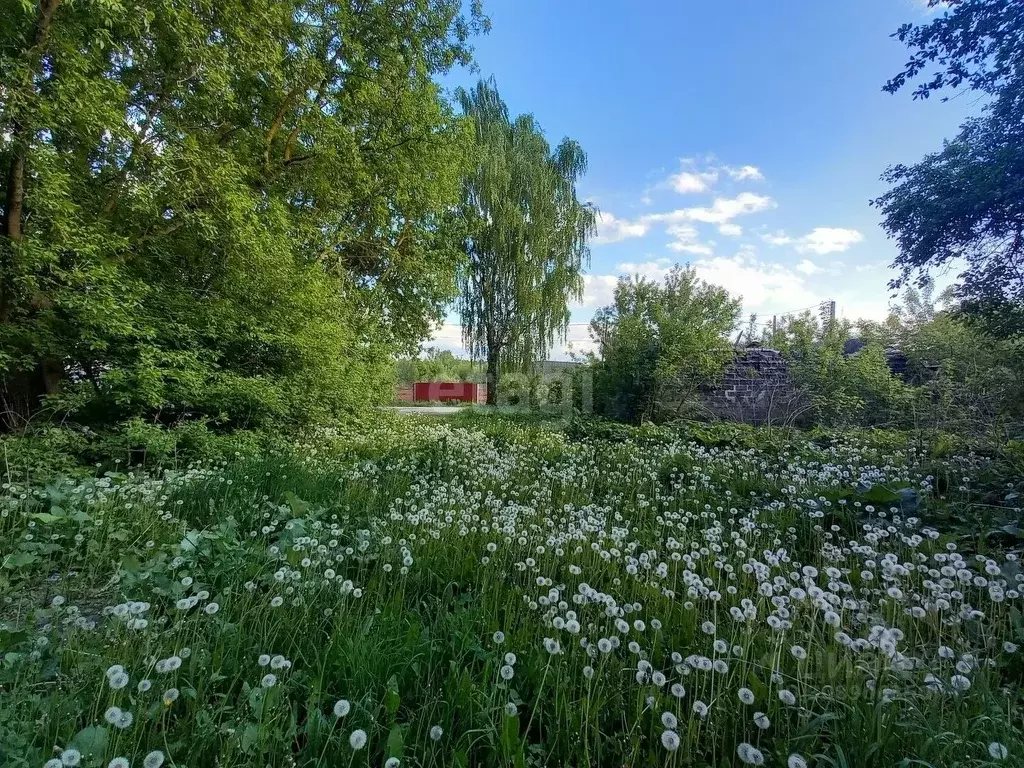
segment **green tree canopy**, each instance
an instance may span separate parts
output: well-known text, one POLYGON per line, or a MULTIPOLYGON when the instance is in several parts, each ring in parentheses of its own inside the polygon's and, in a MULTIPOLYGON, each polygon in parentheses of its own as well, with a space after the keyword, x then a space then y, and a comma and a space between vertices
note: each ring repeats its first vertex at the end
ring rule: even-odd
POLYGON ((533 117, 525 114, 512 119, 492 80, 479 82, 472 91, 459 90, 458 101, 474 128, 475 146, 471 169, 465 180, 461 210, 465 228, 463 246, 466 258, 460 278, 461 294, 459 306, 466 345, 473 357, 487 359, 488 403, 496 402, 500 367, 505 363, 524 367, 545 355, 558 336, 564 337, 570 318, 568 300, 582 295, 583 283, 581 271, 590 258, 586 240, 594 231, 596 210, 578 199, 576 185, 586 169, 586 156, 579 144, 566 137, 553 151, 533 117))
POLYGON ((597 346, 597 358, 593 361, 595 409, 603 415, 636 423, 651 419, 668 410, 677 412, 688 403, 701 385, 711 383, 734 354, 727 338, 739 320, 740 302, 723 289, 700 280, 692 268, 682 268, 676 265, 661 283, 636 276, 619 278, 613 304, 597 311, 591 323, 591 335, 597 346))
POLYGON ((360 0, 338 3, 315 0, 149 0, 95 3, 0 0, 0 338, 0 406, 10 427, 36 414, 43 394, 83 418, 135 414, 227 416, 235 424, 266 418, 305 418, 357 404, 377 391, 395 350, 412 351, 453 296, 459 254, 447 230, 460 187, 467 133, 439 92, 434 76, 470 59, 467 37, 483 20, 477 7, 467 22, 457 0, 360 0))
POLYGON ((991 96, 982 116, 965 122, 957 136, 913 166, 897 165, 888 169, 883 178, 892 188, 872 203, 883 213, 883 227, 897 242, 900 250, 894 264, 903 274, 891 284, 897 289, 932 270, 966 261, 957 292, 963 312, 982 321, 989 330, 1006 337, 1024 331, 1024 14, 1019 3, 1002 0, 948 0, 946 13, 924 25, 905 25, 894 35, 909 46, 913 54, 905 68, 884 87, 893 93, 912 80, 922 78, 913 96, 920 99, 947 88, 970 88, 991 96))

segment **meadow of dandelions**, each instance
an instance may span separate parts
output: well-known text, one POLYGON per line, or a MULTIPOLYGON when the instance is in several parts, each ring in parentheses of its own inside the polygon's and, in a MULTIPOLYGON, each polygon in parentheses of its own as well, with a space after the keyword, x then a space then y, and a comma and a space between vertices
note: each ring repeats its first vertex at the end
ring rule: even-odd
POLYGON ((6 766, 157 768, 161 766, 723 766, 1022 766, 1022 572, 1013 548, 989 548, 983 535, 965 540, 924 522, 969 501, 987 460, 970 454, 935 460, 923 449, 884 449, 853 439, 767 443, 765 448, 709 447, 679 435, 637 433, 628 441, 571 440, 559 431, 503 425, 478 430, 413 419, 356 431, 324 432, 287 452, 147 476, 125 474, 24 486, 5 482, 0 502, 0 763, 6 766))

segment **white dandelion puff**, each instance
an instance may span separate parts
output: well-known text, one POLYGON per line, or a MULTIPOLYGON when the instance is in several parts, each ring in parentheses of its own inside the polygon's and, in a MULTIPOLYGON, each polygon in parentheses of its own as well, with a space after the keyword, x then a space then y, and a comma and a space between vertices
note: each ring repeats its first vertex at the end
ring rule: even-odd
POLYGON ((361 729, 356 729, 349 735, 349 742, 351 749, 357 751, 362 749, 365 747, 367 740, 367 735, 365 731, 361 729))
POLYGON ((680 738, 676 732, 672 730, 664 730, 661 735, 661 742, 664 748, 668 751, 676 751, 680 745, 680 738))
POLYGON ((349 701, 345 699, 340 699, 333 705, 333 713, 336 718, 344 718, 351 711, 351 705, 349 701))
POLYGON ((1004 760, 1008 755, 1008 750, 1004 745, 998 742, 991 742, 988 746, 988 751, 991 757, 995 760, 1004 760))

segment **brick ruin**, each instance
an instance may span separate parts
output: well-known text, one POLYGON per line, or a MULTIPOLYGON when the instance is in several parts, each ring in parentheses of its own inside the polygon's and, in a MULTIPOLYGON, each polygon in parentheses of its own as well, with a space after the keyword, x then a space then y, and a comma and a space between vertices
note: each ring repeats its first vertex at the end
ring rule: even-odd
MULTIPOLYGON (((723 419, 754 424, 792 424, 810 409, 810 404, 805 394, 794 387, 788 373, 786 360, 779 351, 770 348, 753 347, 736 350, 734 361, 727 366, 719 385, 702 391, 701 404, 709 414, 723 419)), ((885 351, 886 361, 893 375, 906 379, 908 375, 908 358, 896 347, 887 347, 885 351)), ((860 340, 852 339, 845 344, 843 352, 846 357, 856 356, 866 345, 860 340)))
POLYGON ((718 386, 704 390, 702 398, 703 408, 719 418, 756 424, 788 422, 798 415, 800 397, 789 379, 786 361, 777 350, 766 348, 748 348, 737 351, 735 359, 726 369, 718 386))

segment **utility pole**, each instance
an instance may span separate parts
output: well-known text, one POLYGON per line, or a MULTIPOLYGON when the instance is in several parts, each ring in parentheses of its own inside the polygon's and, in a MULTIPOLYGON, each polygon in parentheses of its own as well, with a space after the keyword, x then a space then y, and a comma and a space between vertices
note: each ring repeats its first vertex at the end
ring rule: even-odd
POLYGON ((819 315, 826 330, 828 328, 834 323, 836 315, 836 302, 833 300, 825 300, 819 306, 819 315))

